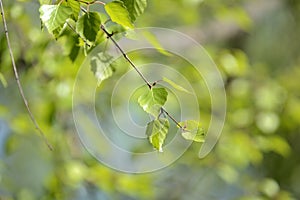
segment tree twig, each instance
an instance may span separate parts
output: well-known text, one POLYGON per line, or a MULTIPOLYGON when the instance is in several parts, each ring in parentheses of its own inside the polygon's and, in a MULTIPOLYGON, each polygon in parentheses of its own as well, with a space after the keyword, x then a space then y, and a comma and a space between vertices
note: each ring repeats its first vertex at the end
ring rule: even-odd
POLYGON ((100 27, 107 36, 107 38, 109 38, 119 50, 122 54, 125 59, 126 59, 139 75, 151 90, 152 86, 152 84, 150 84, 150 83, 144 76, 141 72, 135 65, 123 50, 119 45, 113 37, 112 39, 113 34, 109 33, 105 28, 104 25, 103 26, 102 23, 100 27))
POLYGON ((14 56, 12 50, 8 32, 7 24, 6 22, 4 10, 2 0, 0 0, 0 4, 1 10, 2 19, 4 27, 4 30, 8 47, 11 60, 15 77, 17 84, 19 92, 27 110, 30 118, 34 125, 36 129, 40 134, 46 144, 51 151, 53 150, 53 149, 52 145, 51 145, 43 132, 39 126, 36 120, 29 107, 28 102, 26 98, 20 81, 17 69, 15 62, 14 56))
MULTIPOLYGON (((149 88, 150 90, 158 81, 151 84, 142 73, 135 65, 127 55, 121 47, 112 36, 113 36, 113 34, 108 32, 105 28, 104 25, 101 24, 100 28, 101 28, 104 33, 106 34, 108 39, 110 39, 122 54, 125 59, 126 59, 139 75, 147 85, 149 88)), ((161 110, 163 112, 178 126, 181 130, 185 130, 184 129, 175 118, 171 115, 162 107, 161 110)))
POLYGON ((176 119, 171 115, 162 107, 161 110, 175 123, 181 130, 185 130, 184 127, 182 127, 176 119))
POLYGON ((75 0, 78 2, 83 3, 89 6, 90 5, 94 4, 98 4, 105 5, 105 3, 104 2, 95 0, 90 2, 82 0, 75 0))

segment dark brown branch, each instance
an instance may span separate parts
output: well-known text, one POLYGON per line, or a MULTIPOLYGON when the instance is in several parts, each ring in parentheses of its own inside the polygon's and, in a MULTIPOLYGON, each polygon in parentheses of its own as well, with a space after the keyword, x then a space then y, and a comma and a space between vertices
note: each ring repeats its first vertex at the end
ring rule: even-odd
POLYGON ((28 112, 30 118, 34 125, 36 129, 40 134, 46 144, 51 151, 53 150, 53 149, 52 145, 51 145, 43 132, 39 126, 36 120, 29 107, 28 102, 26 98, 21 84, 20 81, 17 69, 15 62, 14 56, 12 50, 8 32, 7 24, 6 22, 4 10, 2 0, 0 0, 1 13, 2 17, 3 24, 4 26, 4 30, 6 38, 7 44, 9 51, 10 56, 13 68, 14 73, 18 88, 19 91, 22 99, 28 112))
MULTIPOLYGON (((113 37, 112 38, 113 34, 114 33, 110 33, 105 29, 104 25, 101 25, 100 27, 107 36, 108 39, 110 39, 122 54, 123 56, 130 64, 140 76, 147 85, 149 87, 150 91, 151 89, 158 81, 153 83, 153 84, 150 83, 141 72, 135 65, 123 50, 113 37)), ((181 130, 185 130, 184 129, 175 118, 171 115, 163 108, 161 108, 161 111, 165 113, 181 130)))

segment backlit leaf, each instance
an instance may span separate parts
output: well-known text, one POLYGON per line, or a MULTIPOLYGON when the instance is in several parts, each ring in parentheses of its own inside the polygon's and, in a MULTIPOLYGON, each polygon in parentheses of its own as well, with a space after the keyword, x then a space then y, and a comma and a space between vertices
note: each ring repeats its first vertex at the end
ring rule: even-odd
POLYGON ((42 5, 39 10, 40 12, 40 17, 42 21, 45 25, 50 33, 54 34, 54 32, 57 33, 57 30, 63 29, 62 28, 66 21, 71 15, 72 13, 72 9, 69 7, 58 4, 60 5, 42 5))
POLYGON ((150 142, 153 146, 156 149, 161 152, 162 152, 162 146, 163 144, 169 129, 169 121, 165 118, 159 118, 161 119, 156 119, 148 123, 147 127, 146 134, 148 137, 150 142))
POLYGON ((170 85, 174 88, 178 90, 179 91, 191 94, 191 92, 190 92, 186 89, 181 86, 180 86, 171 80, 165 77, 163 77, 163 81, 164 81, 170 85))
POLYGON ((5 89, 7 86, 8 85, 6 80, 2 73, 0 71, 0 81, 4 87, 5 89))
POLYGON ((154 45, 152 46, 156 48, 155 49, 164 55, 168 56, 172 56, 172 54, 168 52, 168 51, 164 49, 162 45, 159 41, 157 37, 152 33, 148 31, 143 31, 143 34, 144 36, 151 45, 154 45))
POLYGON ((65 4, 71 8, 72 10, 72 18, 76 21, 78 20, 78 16, 80 11, 80 4, 78 0, 67 0, 69 1, 65 1, 64 4, 65 4))
POLYGON ((126 28, 134 28, 133 23, 132 25, 131 19, 127 10, 123 2, 121 1, 113 1, 109 3, 108 2, 105 6, 105 9, 107 13, 110 17, 112 21, 117 23, 125 27, 126 28))
POLYGON ((168 94, 165 88, 153 88, 150 90, 145 90, 145 92, 138 98, 138 102, 143 109, 148 113, 156 117, 159 115, 161 107, 164 105, 167 99, 167 96, 168 94))
POLYGON ((185 138, 187 140, 192 140, 198 142, 204 142, 205 140, 205 135, 204 130, 201 126, 199 122, 194 120, 188 120, 186 121, 178 123, 184 128, 184 129, 182 133, 183 138, 185 138))
POLYGON ((108 78, 112 75, 115 70, 112 65, 113 61, 113 57, 105 53, 101 52, 94 56, 92 57, 90 62, 91 66, 91 69, 97 79, 98 83, 98 85, 104 80, 108 78))
POLYGON ((140 16, 144 11, 147 6, 147 1, 145 0, 120 0, 123 2, 127 9, 130 16, 132 22, 134 22, 138 16, 140 16))

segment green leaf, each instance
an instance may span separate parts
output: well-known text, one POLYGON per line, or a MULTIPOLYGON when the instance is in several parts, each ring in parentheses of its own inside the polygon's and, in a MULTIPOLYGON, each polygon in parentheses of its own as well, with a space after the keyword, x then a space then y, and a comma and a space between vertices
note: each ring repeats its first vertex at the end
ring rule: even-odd
POLYGON ((164 49, 160 42, 158 40, 156 36, 152 33, 148 31, 143 31, 144 38, 145 37, 148 41, 149 43, 155 47, 155 49, 164 55, 168 56, 172 56, 172 54, 168 52, 168 51, 164 49))
POLYGON ((65 1, 64 4, 72 9, 72 20, 73 18, 76 22, 78 19, 78 18, 80 10, 80 4, 78 0, 67 0, 69 1, 65 1))
POLYGON ((61 36, 63 35, 64 31, 65 31, 67 26, 66 25, 65 23, 63 26, 59 27, 56 29, 52 31, 52 33, 55 38, 56 39, 57 39, 61 36))
POLYGON ((83 38, 90 41, 90 42, 94 42, 96 40, 97 34, 100 29, 101 22, 99 14, 96 12, 90 12, 85 14, 79 18, 76 24, 76 30, 80 35, 83 38))
POLYGON ((138 16, 140 16, 144 11, 147 6, 147 0, 120 0, 123 2, 127 9, 130 16, 132 22, 134 22, 138 16))
POLYGON ((198 142, 204 142, 205 140, 205 135, 204 130, 201 126, 199 122, 194 120, 186 120, 188 121, 178 123, 184 128, 184 129, 182 133, 183 138, 185 138, 187 140, 192 140, 198 142))
POLYGON ((6 80, 2 73, 0 71, 0 81, 4 87, 5 89, 7 86, 8 85, 6 80))
POLYGON ((105 9, 107 13, 110 17, 112 21, 117 23, 125 27, 126 28, 134 28, 133 23, 132 25, 131 19, 127 10, 125 6, 122 1, 113 1, 109 3, 108 2, 105 6, 105 9))
POLYGON ((69 7, 58 4, 60 5, 42 5, 39 10, 40 12, 40 17, 42 21, 45 25, 50 33, 55 34, 57 34, 57 29, 59 33, 60 31, 68 18, 69 18, 72 13, 72 9, 69 7))
POLYGON ((162 118, 160 119, 156 119, 147 124, 146 134, 148 137, 150 142, 153 146, 153 147, 161 152, 162 152, 162 146, 168 132, 169 126, 169 122, 166 118, 162 118))
POLYGON ((68 41, 68 43, 71 47, 70 48, 69 55, 68 55, 71 61, 74 63, 79 53, 80 49, 80 47, 78 43, 79 43, 79 36, 77 35, 73 35, 75 36, 70 37, 68 41))
POLYGON ((92 57, 90 62, 91 66, 91 69, 98 81, 98 85, 100 85, 102 81, 112 76, 112 75, 115 70, 113 66, 112 65, 113 61, 113 57, 105 53, 101 52, 94 56, 92 57))
POLYGON ((148 113, 154 115, 152 116, 156 117, 159 115, 161 107, 164 105, 167 99, 167 96, 168 94, 165 88, 152 88, 151 90, 147 90, 138 98, 138 102, 143 109, 148 113))
POLYGON ((77 58, 80 51, 80 47, 76 44, 74 44, 70 51, 69 55, 68 55, 71 61, 74 63, 76 59, 77 58))
POLYGON ((179 91, 184 92, 189 94, 193 94, 191 92, 184 88, 180 86, 174 82, 169 79, 165 77, 163 77, 163 81, 167 83, 173 87, 174 88, 178 90, 179 91))

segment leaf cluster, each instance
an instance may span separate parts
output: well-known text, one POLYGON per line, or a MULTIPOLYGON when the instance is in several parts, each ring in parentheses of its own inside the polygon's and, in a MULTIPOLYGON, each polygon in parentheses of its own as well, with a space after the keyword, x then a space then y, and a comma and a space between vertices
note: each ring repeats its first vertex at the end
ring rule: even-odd
MULTIPOLYGON (((52 1, 40 0, 41 6, 39 10, 42 23, 55 38, 58 39, 63 36, 72 37, 73 46, 69 56, 73 62, 76 58, 80 49, 83 49, 86 56, 95 46, 110 38, 120 51, 125 54, 121 48, 112 37, 114 33, 109 33, 105 27, 108 24, 112 24, 118 28, 116 29, 125 31, 129 29, 133 29, 135 20, 142 14, 147 6, 147 0, 116 0, 106 3, 96 0, 59 0, 55 4, 51 4, 52 1), (97 4, 103 5, 104 11, 97 12, 91 11, 89 7, 97 4)), ((151 85, 143 76, 135 66, 131 63, 135 69, 144 80, 148 86, 138 99, 138 103, 146 113, 150 115, 153 120, 148 123, 146 133, 152 146, 157 150, 161 151, 170 126, 168 117, 173 121, 182 132, 183 138, 199 142, 204 142, 204 132, 201 128, 199 122, 191 120, 183 122, 177 122, 163 107, 167 101, 168 93, 164 87, 157 87, 157 81, 151 85)), ((99 85, 106 79, 112 76, 115 69, 113 65, 114 61, 113 57, 104 51, 92 56, 90 60, 90 67, 95 76, 99 85)), ((165 77, 161 80, 180 92, 191 93, 171 80, 165 77)), ((125 59, 130 61, 126 54, 125 59)))

